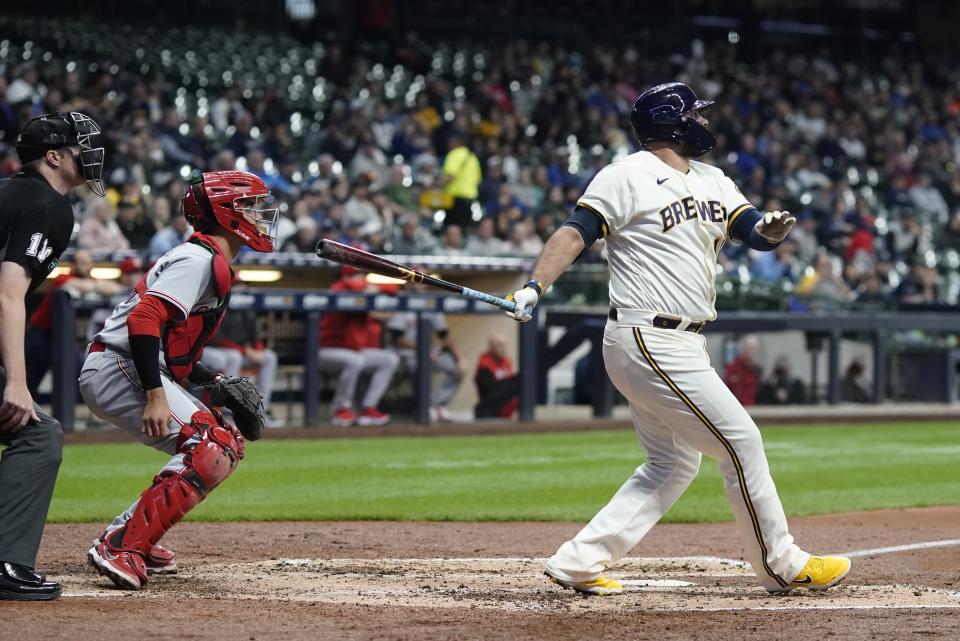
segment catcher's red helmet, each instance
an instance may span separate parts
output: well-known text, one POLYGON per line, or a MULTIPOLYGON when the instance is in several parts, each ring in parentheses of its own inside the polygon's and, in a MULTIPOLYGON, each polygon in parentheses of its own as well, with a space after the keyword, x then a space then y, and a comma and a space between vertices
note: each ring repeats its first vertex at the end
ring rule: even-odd
POLYGON ((190 186, 181 200, 184 216, 194 229, 201 232, 217 224, 239 237, 253 250, 268 253, 276 250, 278 209, 263 207, 271 194, 264 182, 254 174, 240 171, 218 171, 199 174, 191 179, 190 186))

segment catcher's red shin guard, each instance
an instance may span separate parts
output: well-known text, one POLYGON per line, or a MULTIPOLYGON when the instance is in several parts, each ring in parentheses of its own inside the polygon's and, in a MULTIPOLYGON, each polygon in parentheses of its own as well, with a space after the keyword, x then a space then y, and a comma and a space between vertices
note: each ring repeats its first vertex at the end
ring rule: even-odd
MULTIPOLYGON (((211 412, 199 411, 192 416, 189 424, 182 427, 178 441, 178 451, 184 455, 184 468, 177 472, 163 472, 154 479, 154 483, 142 495, 133 514, 127 523, 107 536, 103 543, 110 555, 119 557, 137 577, 141 586, 146 584, 146 570, 141 571, 144 558, 167 531, 178 522, 212 490, 231 474, 243 456, 243 438, 235 428, 219 420, 211 412)), ((138 587, 127 580, 124 587, 138 587)))

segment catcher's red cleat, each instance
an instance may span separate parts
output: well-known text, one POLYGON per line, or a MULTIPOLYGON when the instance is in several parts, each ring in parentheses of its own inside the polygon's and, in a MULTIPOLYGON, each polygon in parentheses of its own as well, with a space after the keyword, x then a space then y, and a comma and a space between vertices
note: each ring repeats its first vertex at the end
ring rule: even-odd
POLYGON ((147 571, 144 557, 135 551, 111 548, 106 542, 100 542, 91 547, 88 553, 88 563, 102 576, 107 576, 119 587, 125 589, 138 590, 147 584, 147 571))
MULTIPOLYGON (((154 544, 144 558, 147 575, 166 574, 175 574, 178 570, 175 553, 159 544, 154 544)), ((93 541, 92 545, 96 546, 104 541, 109 534, 109 530, 93 541)))

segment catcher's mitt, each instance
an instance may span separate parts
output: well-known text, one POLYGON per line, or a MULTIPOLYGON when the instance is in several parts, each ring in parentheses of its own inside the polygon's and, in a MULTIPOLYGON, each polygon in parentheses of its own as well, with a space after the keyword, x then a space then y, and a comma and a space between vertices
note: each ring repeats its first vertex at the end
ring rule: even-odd
POLYGON ((262 397, 255 385, 251 380, 245 377, 220 377, 198 387, 208 391, 210 396, 209 404, 213 406, 225 407, 232 411, 234 420, 238 429, 247 440, 254 441, 261 437, 263 426, 263 408, 262 397))

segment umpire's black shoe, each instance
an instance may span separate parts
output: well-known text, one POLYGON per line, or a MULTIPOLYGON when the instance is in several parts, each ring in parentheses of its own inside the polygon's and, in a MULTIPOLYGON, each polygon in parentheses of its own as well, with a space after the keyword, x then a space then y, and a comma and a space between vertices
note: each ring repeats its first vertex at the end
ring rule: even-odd
POLYGON ((61 595, 62 589, 59 583, 47 581, 44 574, 22 565, 8 562, 0 562, 0 600, 52 600, 57 598, 61 595))

